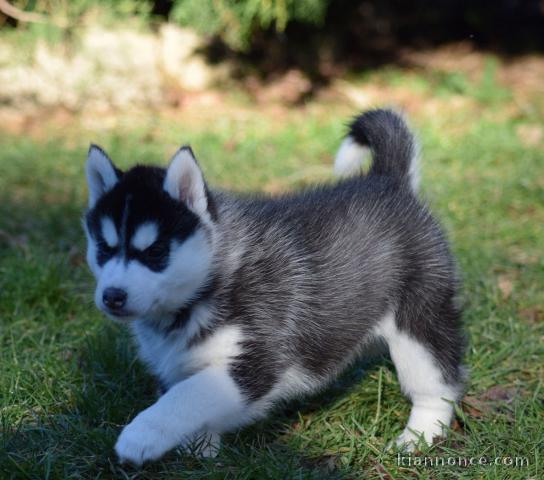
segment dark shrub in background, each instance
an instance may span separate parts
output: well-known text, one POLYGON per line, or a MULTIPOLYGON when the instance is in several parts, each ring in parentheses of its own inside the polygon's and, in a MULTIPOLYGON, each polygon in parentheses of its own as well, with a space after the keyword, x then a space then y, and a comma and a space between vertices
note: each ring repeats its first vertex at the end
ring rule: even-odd
POLYGON ((332 0, 175 0, 171 2, 161 2, 163 12, 169 14, 174 21, 194 27, 202 33, 217 35, 234 50, 250 50, 254 37, 266 32, 280 33, 288 36, 299 28, 334 33, 349 43, 357 39, 367 41, 354 45, 365 47, 370 43, 376 49, 387 49, 400 44, 416 44, 447 41, 469 38, 481 46, 502 48, 512 51, 522 48, 542 48, 544 43, 544 4, 538 0, 332 0))

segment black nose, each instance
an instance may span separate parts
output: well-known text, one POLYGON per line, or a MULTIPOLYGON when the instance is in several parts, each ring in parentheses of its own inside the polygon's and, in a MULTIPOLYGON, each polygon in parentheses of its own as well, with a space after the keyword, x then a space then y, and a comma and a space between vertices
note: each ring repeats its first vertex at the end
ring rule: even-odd
POLYGON ((105 289, 103 293, 103 304, 111 310, 119 310, 123 308, 126 302, 127 297, 127 293, 123 290, 118 288, 110 287, 105 289))

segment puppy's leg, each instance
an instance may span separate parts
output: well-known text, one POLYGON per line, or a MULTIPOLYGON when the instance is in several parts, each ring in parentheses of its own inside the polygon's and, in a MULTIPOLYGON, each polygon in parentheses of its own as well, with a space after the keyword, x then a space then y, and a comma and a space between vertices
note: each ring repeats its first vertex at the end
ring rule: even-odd
POLYGON ((238 388, 225 367, 209 367, 170 388, 157 402, 136 416, 133 421, 124 428, 116 444, 115 449, 121 462, 128 461, 140 466, 145 461, 157 459, 173 448, 192 440, 197 432, 213 432, 210 439, 216 449, 219 440, 218 435, 223 431, 245 423, 244 400, 238 388))
POLYGON ((394 363, 403 392, 409 397, 413 404, 408 423, 402 434, 397 439, 396 444, 412 450, 422 438, 428 445, 432 444, 434 438, 444 434, 444 428, 449 426, 453 416, 453 404, 458 398, 461 390, 459 382, 445 380, 441 366, 427 346, 406 332, 399 330, 395 322, 394 315, 390 314, 381 321, 378 331, 388 344, 391 357, 394 363))

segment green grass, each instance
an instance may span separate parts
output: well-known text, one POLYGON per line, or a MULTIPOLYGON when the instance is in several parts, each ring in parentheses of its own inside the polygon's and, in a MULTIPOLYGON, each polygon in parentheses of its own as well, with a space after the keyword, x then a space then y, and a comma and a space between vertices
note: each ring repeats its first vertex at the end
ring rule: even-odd
MULTIPOLYGON (((85 203, 83 164, 88 143, 92 140, 102 143, 116 161, 125 166, 138 162, 165 163, 180 142, 191 142, 212 185, 242 190, 264 189, 273 192, 331 178, 330 165, 347 117, 354 112, 348 105, 312 104, 304 111, 283 112, 281 120, 266 110, 244 106, 244 115, 228 110, 194 119, 188 113, 169 120, 153 113, 136 120, 120 119, 113 127, 87 128, 76 122, 59 130, 45 123, 41 136, 0 135, 0 179, 0 478, 193 478, 217 479, 430 478, 535 479, 543 476, 544 257, 544 154, 542 146, 526 147, 517 134, 519 126, 536 121, 521 114, 501 115, 501 108, 510 106, 510 96, 496 90, 484 95, 486 78, 466 94, 478 102, 479 115, 465 109, 443 110, 437 114, 413 113, 423 146, 424 194, 448 230, 464 276, 465 319, 471 342, 466 361, 471 371, 467 403, 459 409, 457 426, 448 439, 425 453, 434 457, 527 457, 529 465, 522 468, 504 466, 436 467, 397 465, 397 456, 383 448, 405 426, 410 406, 401 394, 390 362, 355 366, 322 395, 287 405, 267 420, 226 437, 219 457, 207 461, 173 453, 141 470, 117 465, 112 446, 121 427, 154 399, 154 383, 134 357, 134 350, 126 333, 103 318, 92 305, 93 283, 84 263, 84 244, 79 220, 85 203)), ((464 79, 450 78, 442 82, 457 95, 467 89, 464 79)), ((432 80, 413 81, 413 85, 432 85, 432 80)))

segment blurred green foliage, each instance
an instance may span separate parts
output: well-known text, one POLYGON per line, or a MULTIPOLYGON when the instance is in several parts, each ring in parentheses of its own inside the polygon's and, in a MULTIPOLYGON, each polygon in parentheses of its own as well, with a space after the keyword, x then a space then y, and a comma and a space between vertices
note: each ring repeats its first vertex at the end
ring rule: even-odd
POLYGON ((317 24, 323 21, 329 0, 247 0, 243 1, 235 0, 175 0, 171 15, 173 20, 183 25, 191 26, 203 34, 220 35, 223 40, 234 49, 243 50, 249 47, 252 34, 256 29, 267 29, 273 27, 278 31, 283 31, 289 21, 298 21, 317 24))
MULTIPOLYGON (((66 27, 73 27, 79 25, 87 18, 95 19, 99 14, 101 21, 107 21, 138 17, 148 22, 153 14, 163 15, 184 26, 190 26, 205 35, 218 35, 231 47, 237 50, 244 50, 248 48, 253 34, 256 30, 273 28, 282 32, 290 21, 296 21, 317 24, 323 21, 327 7, 331 0, 173 0, 170 5, 161 5, 165 2, 149 0, 120 0, 116 1, 98 0, 17 0, 11 3, 22 11, 41 13, 54 24, 66 27)), ((38 30, 43 30, 43 26, 38 25, 38 30)))
MULTIPOLYGON (((422 44, 421 40, 435 44, 469 39, 477 45, 485 47, 499 47, 511 53, 521 50, 535 51, 544 47, 544 38, 541 33, 544 26, 544 17, 539 0, 478 2, 448 0, 400 2, 396 0, 115 0, 9 0, 19 10, 41 15, 45 21, 72 30, 84 23, 96 22, 109 23, 113 20, 135 19, 150 27, 157 21, 171 20, 184 26, 190 26, 202 34, 221 38, 232 50, 246 52, 251 49, 253 40, 263 37, 270 41, 271 33, 286 32, 282 40, 293 35, 300 44, 316 31, 320 35, 319 42, 325 40, 332 45, 338 44, 347 52, 353 47, 356 53, 370 45, 379 51, 385 46, 390 49, 422 44), (509 24, 508 33, 502 27, 509 24)), ((0 28, 4 25, 17 26, 17 20, 6 21, 6 16, 0 15, 0 28)), ((27 25, 23 19, 18 25, 27 25)))
POLYGON ((9 2, 17 8, 22 11, 44 14, 46 17, 50 17, 52 21, 62 19, 66 22, 75 23, 79 22, 84 16, 94 11, 99 10, 103 13, 107 13, 113 17, 140 16, 148 16, 152 10, 154 2, 149 0, 117 0, 113 1, 109 0, 13 0, 9 2))

